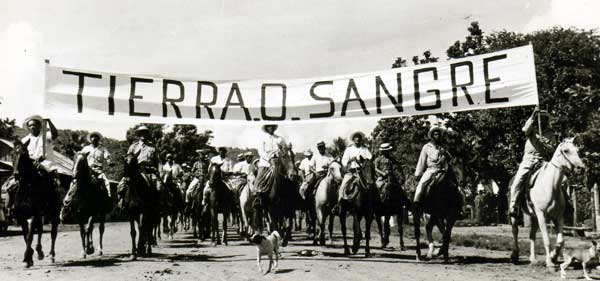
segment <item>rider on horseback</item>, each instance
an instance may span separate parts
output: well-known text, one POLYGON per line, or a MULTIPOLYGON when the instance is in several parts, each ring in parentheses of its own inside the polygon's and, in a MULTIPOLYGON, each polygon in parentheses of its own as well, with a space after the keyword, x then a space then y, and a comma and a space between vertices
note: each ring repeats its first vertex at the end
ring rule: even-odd
POLYGON ((262 130, 266 133, 262 137, 262 139, 258 148, 259 158, 257 176, 255 180, 255 185, 259 190, 263 190, 267 188, 266 186, 271 173, 272 173, 272 163, 280 152, 279 146, 286 146, 286 142, 284 138, 274 133, 278 129, 278 125, 272 124, 267 124, 262 126, 262 130))
POLYGON ((543 161, 549 161, 552 155, 554 146, 551 144, 552 134, 550 130, 549 123, 550 115, 546 112, 542 112, 536 108, 525 124, 522 129, 527 139, 524 150, 524 154, 511 186, 510 187, 510 193, 509 216, 517 217, 518 210, 518 202, 532 172, 536 171, 543 161), (534 124, 536 114, 539 114, 541 129, 549 128, 545 131, 541 135, 537 133, 534 124))
POLYGON ((317 143, 317 147, 318 153, 311 159, 310 168, 314 170, 311 177, 307 178, 307 188, 306 192, 311 195, 314 191, 317 184, 320 180, 326 177, 329 165, 334 161, 333 157, 328 153, 327 153, 325 144, 322 140, 321 142, 317 143))
POLYGON ((389 143, 382 143, 379 148, 381 154, 375 159, 374 164, 374 168, 377 175, 377 178, 375 182, 377 188, 381 190, 382 188, 387 187, 391 189, 399 188, 402 182, 404 181, 403 176, 400 171, 401 167, 400 163, 392 157, 391 152, 393 148, 389 143))
MULTIPOLYGON (((224 147, 219 147, 217 155, 212 157, 209 162, 209 166, 208 171, 214 165, 219 166, 224 180, 225 176, 229 175, 232 168, 231 161, 226 157, 227 153, 227 149, 224 147)), ((208 203, 208 197, 212 191, 210 184, 208 182, 204 185, 203 192, 203 198, 202 205, 205 207, 208 203)))
POLYGON ((159 177, 158 168, 160 165, 157 150, 152 146, 150 138, 150 132, 147 126, 141 125, 136 130, 136 134, 138 137, 138 141, 130 145, 127 154, 136 156, 138 164, 146 181, 152 186, 153 186, 158 190, 162 190, 162 182, 159 177))
POLYGON ((415 175, 419 180, 415 191, 414 204, 417 206, 421 204, 430 187, 441 181, 448 170, 451 157, 447 150, 442 145, 442 135, 445 131, 442 127, 436 126, 432 126, 429 131, 428 135, 431 141, 424 145, 421 151, 419 159, 416 168, 415 175))
MULTIPOLYGON (((90 144, 84 147, 80 152, 81 154, 85 156, 91 171, 105 188, 109 198, 111 193, 110 188, 110 183, 104 172, 105 165, 110 165, 110 154, 104 147, 100 145, 100 140, 102 139, 102 135, 98 132, 92 132, 88 134, 87 139, 90 144)), ((63 206, 60 215, 62 221, 67 212, 68 213, 71 204, 76 192, 77 186, 72 184, 63 201, 63 206)))
MULTIPOLYGON (((372 179, 366 178, 361 169, 366 161, 371 161, 372 155, 368 148, 365 146, 364 141, 365 135, 359 131, 351 134, 352 144, 346 148, 342 157, 341 163, 346 172, 345 177, 357 174, 359 182, 361 185, 365 186, 365 179, 367 184, 371 183, 372 179)), ((334 207, 332 212, 335 214, 340 214, 340 207, 339 203, 344 194, 344 188, 340 187, 338 194, 338 204, 334 207)))
POLYGON ((195 192, 198 188, 203 186, 208 169, 208 165, 207 160, 205 155, 206 151, 201 149, 195 151, 198 153, 198 159, 193 165, 191 173, 193 178, 186 191, 185 199, 186 205, 192 202, 192 197, 195 192))

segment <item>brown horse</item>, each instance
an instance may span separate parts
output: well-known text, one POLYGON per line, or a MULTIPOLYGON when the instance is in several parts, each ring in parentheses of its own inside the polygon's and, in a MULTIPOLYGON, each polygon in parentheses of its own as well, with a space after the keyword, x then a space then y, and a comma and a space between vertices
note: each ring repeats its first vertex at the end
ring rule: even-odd
POLYGON ((372 181, 374 170, 372 163, 369 161, 364 161, 359 165, 360 168, 347 171, 342 180, 341 187, 344 191, 344 196, 339 200, 340 210, 340 220, 342 233, 344 244, 344 255, 350 255, 347 241, 346 218, 348 213, 353 216, 353 225, 354 235, 352 249, 352 254, 356 254, 360 246, 360 242, 362 238, 361 221, 364 217, 365 221, 365 257, 369 257, 370 251, 371 226, 374 214, 374 199, 375 201, 374 185, 372 181))
POLYGON ((51 176, 47 172, 40 170, 29 156, 27 149, 29 141, 23 144, 15 145, 14 172, 18 185, 15 189, 14 194, 14 213, 17 221, 21 226, 26 246, 23 262, 29 267, 33 265, 33 255, 34 251, 31 247, 33 240, 33 236, 37 230, 38 238, 36 248, 39 260, 44 258, 41 242, 41 238, 43 230, 43 217, 45 216, 50 220, 51 226, 51 248, 50 253, 51 261, 55 262, 55 243, 57 236, 57 231, 59 222, 60 202, 59 196, 57 190, 55 190, 51 176))
POLYGON ((430 186, 424 199, 423 204, 415 204, 413 207, 413 215, 416 244, 416 259, 421 260, 420 237, 420 225, 422 214, 427 213, 430 217, 425 226, 429 245, 427 259, 433 259, 434 246, 432 233, 435 225, 442 234, 442 246, 439 253, 443 255, 445 263, 449 261, 449 255, 448 253, 452 230, 456 221, 458 220, 462 206, 462 197, 457 185, 458 180, 456 175, 463 175, 462 166, 457 164, 449 168, 439 182, 430 186))
POLYGON ((211 191, 207 196, 209 198, 205 198, 205 202, 208 202, 208 208, 210 213, 211 231, 211 239, 214 245, 219 245, 222 243, 227 245, 227 221, 230 214, 234 211, 236 200, 234 192, 229 189, 225 183, 222 171, 221 170, 221 165, 211 164, 208 171, 208 179, 207 183, 211 191), (223 220, 222 224, 223 232, 221 241, 219 236, 218 215, 220 212, 223 216, 223 220))
POLYGON ((163 179, 163 188, 162 193, 165 195, 161 198, 164 199, 162 208, 162 212, 161 217, 163 224, 163 232, 167 235, 172 239, 174 234, 177 230, 177 220, 180 215, 183 211, 184 204, 183 197, 174 179, 171 171, 169 171, 164 174, 163 179))
POLYGON ((279 153, 277 157, 273 158, 270 162, 272 170, 270 184, 259 195, 260 205, 257 217, 260 222, 266 213, 268 215, 269 227, 269 231, 277 230, 282 237, 282 245, 286 246, 291 237, 291 233, 295 208, 295 199, 298 195, 297 180, 298 172, 294 164, 294 154, 290 146, 284 145, 279 145, 279 153))
POLYGON ((397 228, 399 235, 400 250, 404 252, 405 248, 403 237, 403 221, 405 212, 411 205, 406 193, 402 188, 398 182, 394 183, 386 182, 382 186, 378 188, 375 194, 375 218, 381 238, 383 248, 387 247, 391 230, 390 223, 390 218, 395 215, 397 223, 397 228))
MULTIPOLYGON (((551 267, 555 266, 553 260, 559 255, 564 243, 562 231, 564 224, 564 214, 566 202, 561 186, 565 173, 576 168, 584 168, 584 165, 578 154, 578 147, 574 145, 573 138, 562 141, 556 149, 550 162, 544 163, 537 173, 533 175, 528 187, 532 187, 525 194, 527 200, 522 200, 522 204, 521 208, 525 214, 532 216, 532 224, 530 230, 530 260, 533 264, 537 262, 535 254, 535 238, 538 227, 541 231, 546 255, 546 266, 551 267), (550 243, 546 224, 549 221, 553 221, 556 228, 557 238, 557 243, 555 251, 550 252, 550 243)), ((511 255, 511 259, 515 264, 519 258, 518 235, 518 227, 517 220, 512 217, 511 221, 513 233, 513 250, 511 255)))
POLYGON ((137 161, 137 155, 129 154, 126 158, 124 169, 124 178, 121 182, 119 188, 119 195, 122 199, 122 207, 127 214, 130 223, 131 247, 131 260, 136 260, 138 255, 143 256, 152 254, 152 227, 156 223, 158 216, 158 211, 156 208, 158 201, 158 196, 156 188, 150 177, 143 175, 137 161), (138 227, 139 237, 136 248, 136 222, 138 227))
POLYGON ((111 205, 110 200, 102 182, 97 179, 89 167, 85 154, 77 153, 73 169, 73 180, 69 190, 74 193, 72 197, 73 201, 68 207, 74 212, 74 216, 78 223, 80 228, 80 234, 82 242, 82 257, 86 259, 86 255, 94 254, 93 239, 93 230, 94 222, 99 223, 99 255, 103 255, 103 242, 104 226, 106 215, 111 210, 111 205))
POLYGON ((317 184, 314 199, 314 205, 316 217, 315 224, 316 232, 313 241, 313 245, 317 245, 318 242, 321 246, 325 246, 325 222, 329 216, 329 223, 328 227, 329 233, 329 240, 332 244, 332 237, 334 217, 331 213, 333 207, 336 203, 339 185, 342 180, 341 165, 338 161, 333 161, 328 168, 327 175, 317 184))

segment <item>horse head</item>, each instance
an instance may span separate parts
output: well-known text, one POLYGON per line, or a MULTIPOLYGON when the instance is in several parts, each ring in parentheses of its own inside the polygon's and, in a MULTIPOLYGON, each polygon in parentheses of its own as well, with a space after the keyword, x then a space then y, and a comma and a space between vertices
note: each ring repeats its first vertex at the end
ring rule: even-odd
POLYGON ((87 155, 90 153, 86 153, 78 152, 75 156, 73 168, 73 178, 88 178, 90 175, 90 169, 87 160, 87 155))
POLYGON ((31 179, 35 173, 36 169, 32 159, 29 157, 29 153, 27 147, 31 140, 27 140, 24 144, 18 141, 15 142, 14 150, 13 165, 14 173, 17 177, 18 180, 25 179, 31 179))
POLYGON ((137 160, 137 154, 128 153, 124 160, 124 174, 127 176, 131 176, 134 174, 139 174, 140 172, 139 164, 137 160))
POLYGON ((583 162, 578 154, 579 148, 575 145, 574 140, 576 138, 567 138, 560 143, 557 148, 550 162, 561 168, 565 168, 568 170, 572 170, 576 168, 586 168, 583 162))
POLYGON ((222 181, 222 175, 221 166, 222 164, 211 163, 211 164, 208 170, 208 182, 211 186, 216 182, 222 181))
POLYGON ((291 145, 279 144, 279 150, 280 152, 278 156, 278 161, 280 166, 280 172, 289 179, 293 179, 298 176, 298 172, 294 163, 295 156, 291 145))
POLYGON ((342 180, 342 166, 340 162, 336 160, 337 161, 333 161, 329 164, 327 176, 330 177, 337 182, 341 182, 342 180))

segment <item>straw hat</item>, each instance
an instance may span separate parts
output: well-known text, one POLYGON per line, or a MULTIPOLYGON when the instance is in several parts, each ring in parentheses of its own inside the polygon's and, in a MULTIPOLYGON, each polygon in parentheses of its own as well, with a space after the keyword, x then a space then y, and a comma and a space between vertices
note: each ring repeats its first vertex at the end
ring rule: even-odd
POLYGON ((325 145, 326 145, 324 141, 321 141, 317 143, 317 147, 325 147, 325 145))
POLYGON ((23 123, 23 128, 28 128, 27 123, 30 121, 36 121, 41 125, 43 121, 43 118, 39 115, 33 115, 26 118, 23 123))
POLYGON ((379 151, 388 151, 392 149, 393 147, 392 148, 391 144, 387 143, 382 143, 379 148, 379 151))
POLYGON ((262 129, 265 133, 266 131, 267 133, 266 128, 270 126, 270 127, 274 127, 276 131, 278 127, 278 125, 274 124, 266 124, 262 126, 262 129))
POLYGON ((350 140, 353 140, 356 135, 360 135, 363 140, 365 139, 365 134, 359 131, 357 131, 353 133, 350 136, 350 140))
POLYGON ((309 149, 308 149, 304 151, 304 156, 312 156, 313 154, 313 152, 309 149))
POLYGON ((243 154, 244 156, 245 157, 249 157, 247 156, 252 157, 254 156, 252 152, 250 151, 247 152, 243 154))
POLYGON ((103 136, 99 132, 95 131, 90 133, 89 133, 87 137, 88 142, 92 143, 91 142, 91 140, 92 136, 96 136, 100 139, 98 140, 102 140, 103 136))
POLYGON ((142 125, 135 129, 136 134, 148 133, 150 132, 149 128, 143 125, 142 125))
POLYGON ((428 134, 428 136, 431 140, 432 138, 433 133, 437 131, 441 133, 439 134, 443 134, 445 131, 445 129, 439 126, 432 126, 429 131, 428 134))

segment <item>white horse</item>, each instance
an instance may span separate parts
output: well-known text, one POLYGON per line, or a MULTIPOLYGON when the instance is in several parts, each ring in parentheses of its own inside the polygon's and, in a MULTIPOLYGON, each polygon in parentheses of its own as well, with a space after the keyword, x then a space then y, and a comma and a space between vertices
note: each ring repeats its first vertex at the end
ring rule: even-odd
POLYGON ((339 162, 335 161, 329 165, 326 177, 321 180, 316 187, 315 200, 316 222, 319 231, 315 233, 313 244, 317 246, 317 241, 321 246, 325 246, 325 221, 329 215, 329 240, 332 244, 332 237, 334 217, 331 213, 333 206, 337 203, 338 189, 342 180, 341 165, 339 162))
MULTIPOLYGON (((535 238, 538 227, 541 231, 545 250, 547 267, 554 267, 553 261, 560 252, 564 244, 563 236, 564 216, 566 201, 561 186, 566 171, 585 167, 578 154, 578 149, 573 142, 573 138, 565 140, 559 144, 550 162, 545 162, 539 170, 533 173, 529 182, 528 187, 532 187, 527 191, 528 197, 521 205, 524 212, 532 217, 532 222, 530 232, 530 260, 533 264, 537 262, 535 254, 535 238), (547 228, 547 222, 553 221, 556 230, 557 238, 555 251, 550 252, 550 243, 547 228)), ((519 258, 518 235, 518 224, 517 219, 511 219, 514 244, 511 259, 515 264, 519 258)))

